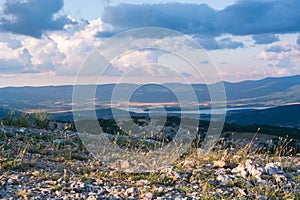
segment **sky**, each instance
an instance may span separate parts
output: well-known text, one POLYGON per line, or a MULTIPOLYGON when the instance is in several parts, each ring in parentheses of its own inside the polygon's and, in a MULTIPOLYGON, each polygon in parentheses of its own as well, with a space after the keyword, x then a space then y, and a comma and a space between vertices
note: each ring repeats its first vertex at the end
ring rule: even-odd
POLYGON ((123 41, 112 44, 115 48, 108 47, 116 54, 119 45, 132 44, 159 44, 167 49, 177 44, 180 52, 184 49, 192 55, 196 55, 197 51, 187 46, 182 47, 185 38, 195 41, 204 49, 201 56, 207 57, 201 62, 204 67, 208 63, 213 64, 222 80, 233 82, 248 80, 255 80, 271 77, 300 75, 300 0, 294 0, 180 0, 176 1, 168 0, 134 0, 128 1, 116 0, 0 0, 0 87, 15 86, 63 85, 75 84, 80 74, 80 84, 88 84, 102 76, 102 82, 119 82, 121 77, 128 76, 126 81, 143 83, 144 78, 166 80, 171 76, 170 82, 176 81, 174 72, 191 82, 203 82, 204 78, 199 78, 188 65, 173 54, 160 51, 146 50, 135 50, 108 61, 111 65, 108 71, 101 75, 101 70, 82 74, 78 72, 84 65, 99 65, 99 56, 92 53, 104 44, 111 42, 111 38, 137 28, 154 27, 163 28, 183 34, 174 36, 166 35, 158 37, 154 35, 136 36, 123 43, 123 41), (159 66, 150 64, 157 62, 164 65, 159 66))

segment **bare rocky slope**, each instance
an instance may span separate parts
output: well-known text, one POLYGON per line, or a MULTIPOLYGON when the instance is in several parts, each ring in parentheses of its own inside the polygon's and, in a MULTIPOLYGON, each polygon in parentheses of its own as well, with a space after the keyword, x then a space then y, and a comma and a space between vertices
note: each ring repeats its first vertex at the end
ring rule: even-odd
POLYGON ((300 199, 300 155, 289 155, 290 149, 282 141, 283 145, 275 147, 274 152, 256 152, 258 140, 250 137, 246 145, 235 145, 233 140, 227 141, 221 138, 217 145, 209 154, 200 156, 196 147, 191 149, 188 153, 177 160, 172 166, 152 172, 139 174, 127 173, 111 168, 92 156, 83 146, 76 132, 68 130, 69 125, 58 123, 53 130, 21 128, 14 128, 0 125, 0 199, 7 199, 300 199))

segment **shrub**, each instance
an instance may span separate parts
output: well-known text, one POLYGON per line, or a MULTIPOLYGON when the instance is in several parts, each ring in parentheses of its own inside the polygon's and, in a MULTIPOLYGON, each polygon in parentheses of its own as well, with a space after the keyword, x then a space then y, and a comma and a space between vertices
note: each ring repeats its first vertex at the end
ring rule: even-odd
POLYGON ((38 113, 34 113, 33 116, 35 124, 37 128, 44 128, 44 129, 48 128, 50 122, 50 118, 47 112, 36 112, 38 113))
POLYGON ((21 117, 16 118, 16 122, 15 122, 18 127, 28 127, 28 124, 29 116, 26 112, 22 112, 20 116, 21 117))
POLYGON ((15 115, 15 111, 11 110, 13 111, 9 111, 6 118, 3 120, 3 124, 7 126, 11 126, 15 125, 16 119, 15 115))

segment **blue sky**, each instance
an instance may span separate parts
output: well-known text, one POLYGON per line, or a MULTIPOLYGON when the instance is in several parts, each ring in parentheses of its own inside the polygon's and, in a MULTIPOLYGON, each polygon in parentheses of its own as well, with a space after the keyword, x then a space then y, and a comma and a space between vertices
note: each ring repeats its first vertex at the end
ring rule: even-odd
MULTIPOLYGON (((0 0, 1 9, 0 14, 0 87, 11 86, 38 85, 52 85, 73 84, 78 70, 89 54, 110 36, 133 28, 154 27, 167 28, 187 35, 202 45, 211 59, 219 69, 219 73, 225 81, 237 81, 253 79, 261 79, 267 77, 287 76, 300 74, 300 0, 241 0, 237 1, 229 0, 195 0, 183 1, 159 0, 145 1, 132 0, 128 2, 119 0, 64 0, 0 0)), ((167 59, 167 57, 149 52, 137 52, 133 55, 121 57, 115 64, 119 70, 135 64, 135 60, 148 62, 159 59, 167 59)), ((82 83, 89 83, 91 74, 83 78, 82 83)), ((182 66, 181 73, 189 74, 188 69, 182 66)), ((198 82, 195 77, 192 82, 198 82)))

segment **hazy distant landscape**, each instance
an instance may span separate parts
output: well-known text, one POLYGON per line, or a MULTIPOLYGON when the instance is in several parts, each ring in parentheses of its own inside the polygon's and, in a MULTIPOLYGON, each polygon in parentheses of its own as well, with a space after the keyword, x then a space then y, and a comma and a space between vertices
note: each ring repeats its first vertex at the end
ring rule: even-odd
MULTIPOLYGON (((272 78, 255 81, 246 81, 235 83, 224 82, 226 93, 228 110, 227 115, 226 122, 235 124, 244 125, 257 124, 289 127, 294 128, 300 128, 300 119, 298 114, 300 110, 300 76, 294 76, 290 77, 272 78)), ((181 111, 177 111, 178 101, 170 89, 176 91, 181 95, 185 96, 189 86, 183 84, 174 83, 162 85, 144 85, 139 87, 135 84, 122 84, 118 85, 124 93, 118 94, 118 102, 111 103, 112 93, 116 85, 112 84, 102 85, 97 86, 97 88, 94 99, 87 99, 85 103, 95 105, 97 112, 98 118, 112 118, 110 109, 117 109, 125 114, 128 110, 121 110, 125 107, 131 108, 131 115, 136 116, 147 116, 147 109, 151 108, 153 113, 155 107, 159 108, 162 107, 168 111, 170 115, 179 116, 181 111), (133 88, 138 88, 133 94, 129 102, 126 101, 126 92, 133 88), (134 113, 134 109, 141 111, 134 113)), ((72 98, 73 86, 46 86, 44 87, 9 87, 0 89, 0 109, 1 107, 0 117, 4 118, 8 110, 15 110, 29 112, 44 110, 52 114, 54 119, 62 121, 72 121, 72 98)), ((200 112, 202 119, 209 120, 210 99, 208 88, 205 84, 194 84, 192 87, 198 99, 199 114, 197 110, 189 110, 192 118, 198 117, 200 112), (207 111, 203 113, 200 111, 207 111)), ((94 86, 80 86, 87 89, 94 86)), ((186 103, 186 105, 190 104, 194 104, 194 102, 186 103)))

